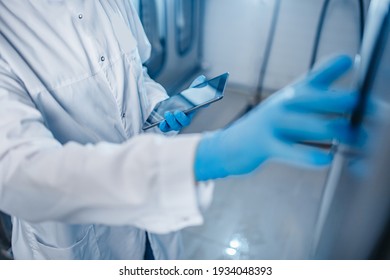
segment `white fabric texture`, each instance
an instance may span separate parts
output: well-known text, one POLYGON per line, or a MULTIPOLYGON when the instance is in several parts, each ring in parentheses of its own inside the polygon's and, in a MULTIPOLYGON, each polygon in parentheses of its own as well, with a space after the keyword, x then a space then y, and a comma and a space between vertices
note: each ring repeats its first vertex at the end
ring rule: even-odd
POLYGON ((156 103, 168 97, 165 90, 151 79, 142 65, 150 56, 150 45, 130 0, 98 1, 0 0, 0 210, 13 215, 13 251, 16 259, 142 259, 145 247, 145 229, 149 232, 150 242, 156 259, 180 259, 180 237, 177 231, 185 227, 202 223, 201 204, 210 200, 212 185, 197 189, 193 173, 195 150, 201 135, 168 137, 154 133, 144 134, 141 128, 144 121, 156 103))

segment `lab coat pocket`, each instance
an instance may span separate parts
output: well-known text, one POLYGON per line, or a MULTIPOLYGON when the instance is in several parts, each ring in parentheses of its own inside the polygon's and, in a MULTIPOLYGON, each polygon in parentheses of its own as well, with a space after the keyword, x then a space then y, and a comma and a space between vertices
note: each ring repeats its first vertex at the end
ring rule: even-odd
POLYGON ((95 231, 93 226, 90 226, 83 237, 75 243, 68 247, 63 247, 65 248, 51 246, 44 244, 37 239, 37 246, 38 250, 37 255, 40 255, 40 258, 48 260, 86 260, 99 259, 100 255, 96 239, 95 231))

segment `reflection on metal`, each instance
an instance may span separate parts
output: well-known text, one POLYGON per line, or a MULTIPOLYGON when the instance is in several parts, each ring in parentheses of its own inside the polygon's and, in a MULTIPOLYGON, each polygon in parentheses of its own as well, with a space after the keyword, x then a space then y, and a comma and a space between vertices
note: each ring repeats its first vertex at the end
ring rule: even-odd
POLYGON ((353 155, 340 153, 331 173, 325 191, 313 242, 313 258, 322 259, 361 259, 390 257, 389 247, 379 247, 390 242, 390 234, 388 227, 390 220, 390 176, 388 170, 390 163, 390 147, 388 141, 389 134, 390 98, 388 92, 388 78, 390 74, 390 0, 373 0, 370 7, 361 53, 361 59, 357 84, 360 91, 360 100, 358 110, 354 113, 360 116, 353 119, 356 128, 363 124, 369 136, 364 146, 360 145, 359 149, 369 156, 353 155), (369 100, 376 104, 375 114, 365 114, 364 108, 369 100))
POLYGON ((201 45, 200 47, 203 13, 203 0, 132 0, 134 6, 137 10, 140 18, 152 47, 152 52, 150 58, 145 65, 148 69, 149 75, 158 82, 162 84, 170 95, 175 93, 184 88, 186 82, 194 77, 200 71, 201 59, 201 45))
POLYGON ((236 249, 232 248, 226 248, 225 251, 226 254, 230 256, 232 256, 236 255, 237 251, 236 249))
POLYGON ((201 68, 201 35, 203 15, 203 0, 131 0, 138 12, 148 38, 152 46, 152 50, 151 57, 145 65, 147 67, 149 75, 164 86, 169 94, 172 95, 185 87, 187 81, 194 78, 199 72, 201 68))
POLYGON ((175 10, 176 16, 175 15, 176 38, 176 43, 177 49, 180 55, 183 55, 190 50, 193 45, 194 41, 194 1, 182 0, 176 0, 175 10))
POLYGON ((165 0, 166 6, 167 33, 166 36, 166 58, 164 67, 155 80, 164 86, 167 90, 168 94, 173 95, 189 85, 185 82, 187 82, 195 78, 199 74, 201 67, 201 34, 203 22, 203 0, 186 0, 180 5, 181 0, 165 0), (182 16, 176 12, 178 8, 182 7, 182 16), (177 44, 180 40, 181 42, 181 54, 177 44), (178 23, 180 23, 180 29, 178 29, 178 23), (183 18, 177 18, 178 16, 183 18))
POLYGON ((139 0, 139 15, 145 31, 150 42, 152 46, 151 58, 147 61, 146 66, 148 70, 149 75, 153 78, 157 77, 160 72, 164 66, 164 64, 166 57, 166 31, 167 27, 166 18, 166 1, 162 0, 139 0))
POLYGON ((249 248, 248 242, 246 238, 241 234, 236 233, 238 234, 234 234, 229 242, 229 247, 225 248, 224 252, 226 256, 231 257, 235 259, 240 259, 243 254, 248 254, 249 248))
POLYGON ((231 248, 237 249, 238 248, 242 245, 241 244, 240 240, 236 239, 232 239, 234 240, 231 240, 229 244, 231 248))
POLYGON ((328 180, 327 181, 324 190, 321 203, 319 210, 319 214, 316 223, 312 244, 312 250, 311 254, 314 256, 316 253, 321 236, 324 229, 324 226, 330 210, 337 188, 342 172, 345 162, 344 153, 338 152, 335 156, 333 163, 329 172, 328 180))

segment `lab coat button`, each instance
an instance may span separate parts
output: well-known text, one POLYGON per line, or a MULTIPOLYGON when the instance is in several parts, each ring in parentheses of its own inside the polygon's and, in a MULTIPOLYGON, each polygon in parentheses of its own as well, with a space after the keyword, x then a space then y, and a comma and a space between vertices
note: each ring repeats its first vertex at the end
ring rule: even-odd
POLYGON ((125 118, 126 114, 126 113, 123 112, 121 115, 122 118, 125 118))
POLYGON ((79 19, 83 19, 83 14, 79 14, 78 17, 79 19))
POLYGON ((103 56, 102 55, 100 59, 103 63, 105 61, 105 57, 103 56))

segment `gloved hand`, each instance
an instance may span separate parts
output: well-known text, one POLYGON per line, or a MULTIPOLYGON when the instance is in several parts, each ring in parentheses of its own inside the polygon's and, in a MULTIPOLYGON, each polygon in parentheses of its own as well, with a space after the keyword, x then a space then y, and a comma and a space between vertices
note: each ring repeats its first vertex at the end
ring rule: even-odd
POLYGON ((343 140, 349 136, 349 123, 346 118, 351 112, 357 100, 357 94, 352 92, 334 91, 329 89, 330 85, 348 71, 352 64, 351 58, 345 56, 341 56, 332 60, 309 75, 302 81, 287 87, 276 93, 256 107, 250 112, 227 128, 204 135, 198 145, 195 158, 194 170, 197 181, 201 181, 248 173, 252 171, 269 158, 276 158, 288 162, 321 166, 329 164, 332 159, 332 155, 324 150, 299 144, 305 141, 330 141, 334 139, 343 140))
MULTIPOLYGON (((168 132, 172 130, 177 131, 181 130, 184 127, 188 126, 191 122, 195 112, 192 112, 188 114, 186 114, 181 111, 178 111, 178 110, 173 113, 169 111, 165 112, 164 115, 165 120, 159 124, 159 129, 164 133, 168 132)), ((205 81, 206 81, 206 76, 202 75, 198 77, 191 83, 190 88, 194 87, 199 84, 205 81)))

